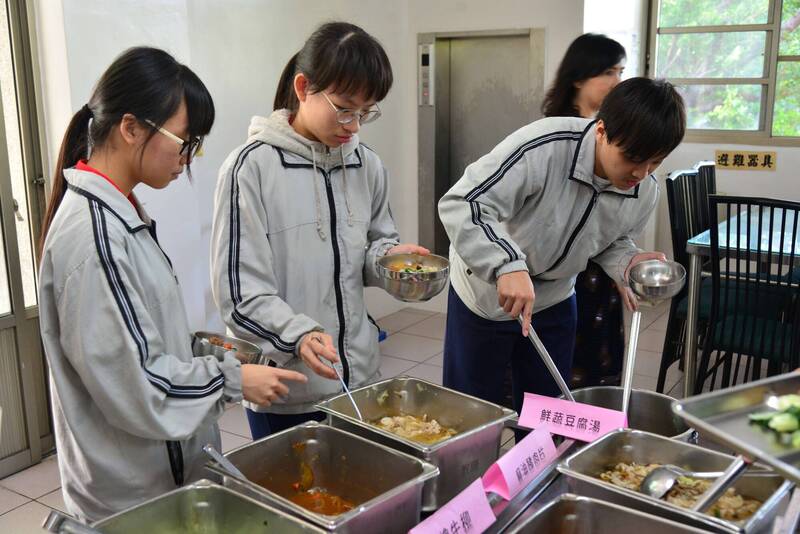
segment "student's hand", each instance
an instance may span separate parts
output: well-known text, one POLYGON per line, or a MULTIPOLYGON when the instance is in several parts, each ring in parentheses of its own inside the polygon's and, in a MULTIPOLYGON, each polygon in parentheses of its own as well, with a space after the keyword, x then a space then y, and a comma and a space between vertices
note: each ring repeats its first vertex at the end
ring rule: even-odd
POLYGON ((620 294, 621 300, 626 309, 630 311, 634 311, 638 309, 638 300, 633 292, 628 285, 614 284, 620 294))
POLYGON ((298 355, 309 368, 318 375, 329 379, 336 380, 337 376, 333 368, 320 360, 321 357, 332 363, 338 363, 339 361, 332 337, 326 333, 314 331, 307 334, 301 338, 298 351, 298 355))
POLYGON ((532 312, 535 296, 533 284, 530 276, 527 271, 516 271, 500 275, 497 280, 498 303, 506 313, 515 318, 521 315, 523 320, 522 331, 522 335, 527 337, 530 326, 532 312))
POLYGON ((306 382, 308 377, 295 371, 262 365, 250 364, 243 364, 241 368, 242 374, 242 388, 244 399, 262 406, 270 406, 273 401, 288 394, 289 388, 282 381, 289 381, 306 382))
POLYGON ((430 254, 429 249, 415 244, 400 244, 393 247, 387 251, 386 255, 403 254, 411 254, 426 255, 430 254))
POLYGON ((641 262, 655 259, 662 261, 666 261, 666 257, 664 253, 660 252, 645 252, 636 255, 632 258, 624 273, 625 286, 616 285, 622 300, 627 310, 634 311, 638 309, 638 300, 633 292, 627 284, 629 273, 632 267, 641 262))

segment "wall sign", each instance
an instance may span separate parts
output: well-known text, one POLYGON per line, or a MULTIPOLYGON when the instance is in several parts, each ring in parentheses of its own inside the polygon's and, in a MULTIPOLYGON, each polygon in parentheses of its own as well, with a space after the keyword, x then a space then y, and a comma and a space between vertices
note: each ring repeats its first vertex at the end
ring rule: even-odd
POLYGON ((717 168, 728 170, 772 171, 776 171, 776 152, 761 152, 722 150, 717 150, 715 153, 715 160, 717 168))

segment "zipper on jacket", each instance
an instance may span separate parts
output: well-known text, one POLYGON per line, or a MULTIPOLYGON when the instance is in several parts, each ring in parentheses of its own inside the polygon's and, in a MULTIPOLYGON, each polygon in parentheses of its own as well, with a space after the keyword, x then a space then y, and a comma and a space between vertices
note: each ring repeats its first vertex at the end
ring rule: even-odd
POLYGON ((576 227, 569 237, 564 250, 557 260, 546 270, 542 274, 552 271, 562 263, 567 256, 576 237, 585 224, 595 205, 598 197, 598 192, 593 189, 592 197, 576 227))
POLYGON ((324 176, 330 214, 331 228, 331 241, 333 249, 334 259, 334 285, 337 307, 337 312, 339 323, 339 333, 338 340, 339 354, 343 369, 343 380, 349 387, 349 379, 350 375, 349 364, 345 356, 344 346, 345 336, 345 322, 340 275, 341 275, 341 261, 336 228, 336 212, 332 187, 328 173, 320 168, 320 170, 324 176))

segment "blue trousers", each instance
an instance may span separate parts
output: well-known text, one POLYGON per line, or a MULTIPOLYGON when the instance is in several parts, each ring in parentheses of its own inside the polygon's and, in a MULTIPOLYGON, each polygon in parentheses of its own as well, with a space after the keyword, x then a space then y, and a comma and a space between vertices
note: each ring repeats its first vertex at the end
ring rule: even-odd
MULTIPOLYGON (((560 396, 560 390, 528 338, 521 335, 521 326, 516 320, 502 321, 491 321, 474 314, 461 300, 451 287, 449 291, 444 353, 443 385, 497 404, 503 404, 503 383, 507 365, 510 360, 512 372, 512 393, 514 408, 519 413, 522 407, 523 393, 528 392, 551 396, 560 396)), ((533 315, 532 325, 558 367, 565 380, 569 384, 574 347, 576 326, 576 300, 574 295, 561 302, 533 315)))
POLYGON ((324 412, 317 411, 313 412, 297 414, 279 414, 255 412, 246 408, 246 412, 253 440, 257 440, 305 422, 313 420, 316 421, 322 421, 326 416, 324 412))

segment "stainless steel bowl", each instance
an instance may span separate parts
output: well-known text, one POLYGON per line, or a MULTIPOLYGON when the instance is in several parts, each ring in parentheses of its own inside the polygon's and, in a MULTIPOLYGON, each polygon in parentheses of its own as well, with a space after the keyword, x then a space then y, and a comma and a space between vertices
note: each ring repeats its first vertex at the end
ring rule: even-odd
MULTIPOLYGON (((646 390, 632 389, 628 415, 629 428, 644 431, 685 442, 696 443, 697 433, 691 428, 679 417, 672 412, 671 404, 675 399, 663 394, 646 390)), ((619 410, 622 402, 622 388, 614 386, 599 386, 579 389, 571 391, 577 402, 610 409, 619 410)))
POLYGON ((449 275, 449 261, 444 257, 432 254, 428 255, 408 254, 395 254, 381 257, 378 261, 377 267, 382 286, 390 295, 404 302, 416 302, 427 301, 442 291, 446 285, 449 275), (403 268, 409 268, 419 265, 426 267, 436 268, 436 271, 427 273, 403 272, 403 268))
POLYGON ((250 342, 226 335, 203 331, 199 331, 192 334, 192 348, 193 354, 195 357, 213 355, 221 360, 227 352, 232 351, 238 360, 243 364, 266 364, 268 359, 263 355, 260 347, 250 342), (211 342, 213 337, 228 345, 232 348, 225 348, 225 347, 211 342))
POLYGON ((679 293, 684 286, 686 275, 684 267, 679 263, 672 261, 649 260, 637 264, 630 269, 628 277, 628 282, 632 290, 640 297, 646 300, 657 301, 671 298, 679 293))

